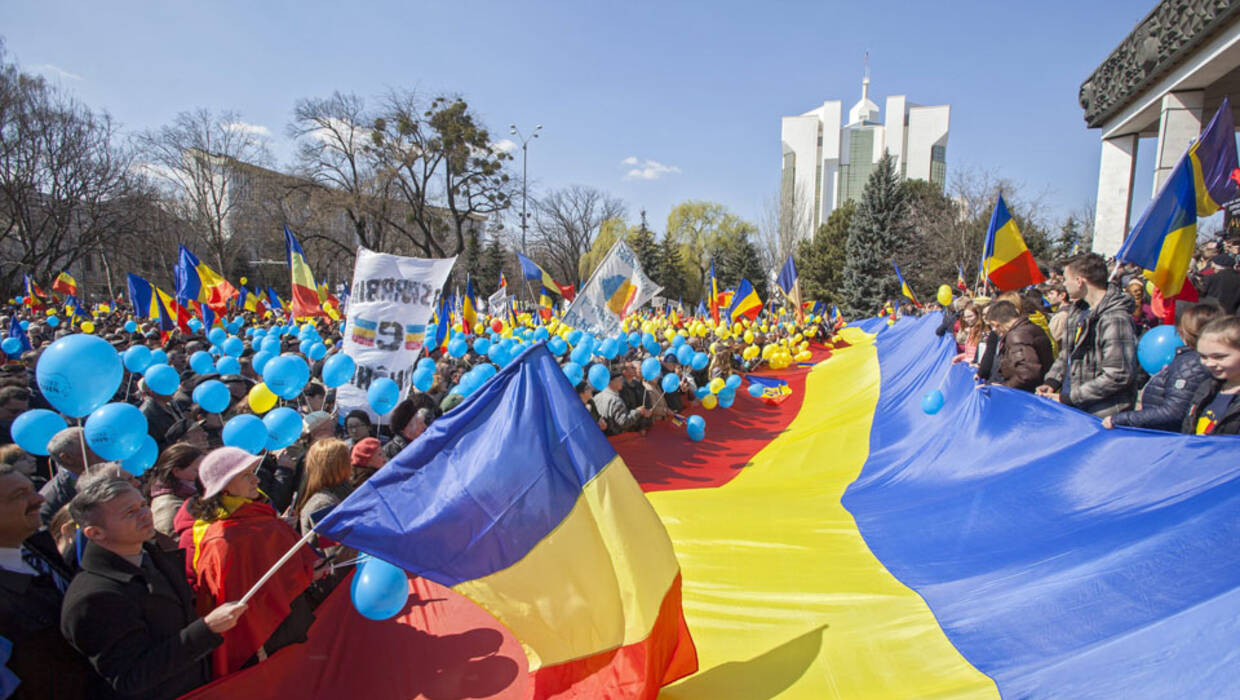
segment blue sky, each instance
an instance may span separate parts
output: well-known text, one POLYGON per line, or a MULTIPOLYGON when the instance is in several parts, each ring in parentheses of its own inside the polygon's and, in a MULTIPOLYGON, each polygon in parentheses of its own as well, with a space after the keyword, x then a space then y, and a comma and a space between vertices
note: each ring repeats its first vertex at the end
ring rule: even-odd
MULTIPOLYGON (((953 106, 947 169, 985 168, 1042 193, 1054 218, 1094 201, 1100 134, 1085 127, 1076 97, 1080 83, 1154 4, 1147 2, 704 2, 311 2, 7 0, 0 9, 0 29, 12 54, 25 68, 52 77, 93 107, 106 109, 129 130, 157 127, 189 108, 232 109, 272 132, 277 158, 287 163, 292 151, 284 132, 296 99, 341 90, 372 97, 394 87, 463 94, 497 136, 506 136, 509 122, 528 130, 541 122, 544 133, 530 146, 530 179, 541 188, 583 183, 609 192, 627 202, 632 220, 643 207, 660 231, 672 206, 687 199, 717 200, 755 223, 779 184, 780 116, 802 113, 828 99, 842 99, 846 108, 859 98, 863 54, 870 51, 872 94, 880 105, 887 94, 906 94, 912 102, 953 106)), ((1152 148, 1143 141, 1136 186, 1137 198, 1149 197, 1152 148)))

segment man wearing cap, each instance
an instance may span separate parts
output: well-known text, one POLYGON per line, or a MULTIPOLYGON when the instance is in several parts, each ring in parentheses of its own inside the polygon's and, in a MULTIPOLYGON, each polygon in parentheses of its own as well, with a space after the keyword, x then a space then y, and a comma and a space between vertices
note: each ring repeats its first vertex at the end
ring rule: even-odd
POLYGON ((107 684, 109 692, 102 697, 129 698, 175 698, 210 681, 209 653, 223 642, 221 634, 233 628, 248 607, 232 601, 216 607, 199 619, 194 601, 178 560, 180 552, 163 552, 148 542, 155 534, 152 514, 142 494, 126 481, 117 479, 92 480, 70 503, 70 513, 88 541, 82 554, 82 570, 68 587, 61 616, 61 631, 70 644, 84 655, 107 684))
POLYGON ((619 393, 624 381, 623 373, 620 369, 613 367, 610 373, 610 380, 608 386, 594 396, 592 400, 601 417, 606 421, 608 436, 630 431, 642 430, 650 426, 651 409, 641 406, 629 410, 619 393))
POLYGON ((1211 260, 1211 267, 1214 273, 1203 277, 1200 291, 1201 295, 1215 299, 1223 309, 1230 315, 1235 315, 1240 303, 1240 274, 1234 270, 1235 260, 1231 255, 1225 253, 1214 256, 1211 260))

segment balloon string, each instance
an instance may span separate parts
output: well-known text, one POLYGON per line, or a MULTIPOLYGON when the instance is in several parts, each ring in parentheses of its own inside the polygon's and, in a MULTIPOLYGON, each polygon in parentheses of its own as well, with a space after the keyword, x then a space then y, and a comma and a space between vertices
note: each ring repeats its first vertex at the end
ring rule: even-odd
POLYGON ((89 466, 89 462, 87 456, 87 451, 84 433, 84 424, 82 418, 78 417, 77 419, 79 428, 82 428, 79 433, 81 451, 82 455, 82 473, 85 474, 89 466))

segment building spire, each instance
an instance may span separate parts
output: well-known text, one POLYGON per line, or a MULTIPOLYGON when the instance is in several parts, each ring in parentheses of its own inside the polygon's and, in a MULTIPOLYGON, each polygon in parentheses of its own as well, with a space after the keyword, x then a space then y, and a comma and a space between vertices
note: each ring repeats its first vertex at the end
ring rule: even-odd
POLYGON ((869 96, 868 94, 870 79, 870 73, 868 59, 868 49, 864 55, 864 69, 862 87, 862 101, 867 100, 869 96))

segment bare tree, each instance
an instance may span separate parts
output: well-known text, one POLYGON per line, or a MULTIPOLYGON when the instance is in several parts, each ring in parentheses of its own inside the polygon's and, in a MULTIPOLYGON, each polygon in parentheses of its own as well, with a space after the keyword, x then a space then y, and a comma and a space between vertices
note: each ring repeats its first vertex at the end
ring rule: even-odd
POLYGON ((574 185, 548 193, 534 202, 534 224, 531 251, 549 264, 552 276, 559 281, 575 284, 581 282, 578 276, 580 259, 590 249, 604 222, 610 219, 625 219, 626 207, 622 201, 594 188, 578 185, 574 185))
POLYGON ((461 98, 437 97, 425 105, 412 92, 392 92, 374 121, 372 135, 377 163, 376 177, 384 181, 384 190, 399 200, 400 206, 390 208, 383 219, 419 253, 428 257, 449 257, 463 252, 470 231, 480 231, 486 218, 508 208, 516 184, 504 169, 511 156, 491 143, 489 133, 461 98))
POLYGON ((796 248, 799 241, 813 238, 812 205, 811 198, 807 196, 805 187, 790 186, 781 189, 779 193, 766 198, 759 223, 759 250, 763 256, 763 266, 767 269, 777 269, 796 248))
POLYGON ((270 164, 271 158, 266 139, 261 131, 243 122, 237 112, 225 111, 217 114, 205 109, 179 113, 172 123, 157 130, 145 132, 136 137, 146 168, 160 186, 173 213, 199 233, 217 270, 227 270, 238 246, 232 230, 232 215, 247 199, 248 178, 237 168, 238 164, 265 166, 270 164))
POLYGON ((125 209, 115 205, 129 194, 133 185, 129 172, 132 154, 118 144, 117 130, 107 113, 96 113, 38 77, 21 72, 15 64, 5 62, 5 50, 0 43, 0 247, 5 265, 0 270, 6 289, 14 289, 21 274, 28 273, 44 283, 129 224, 125 209))

